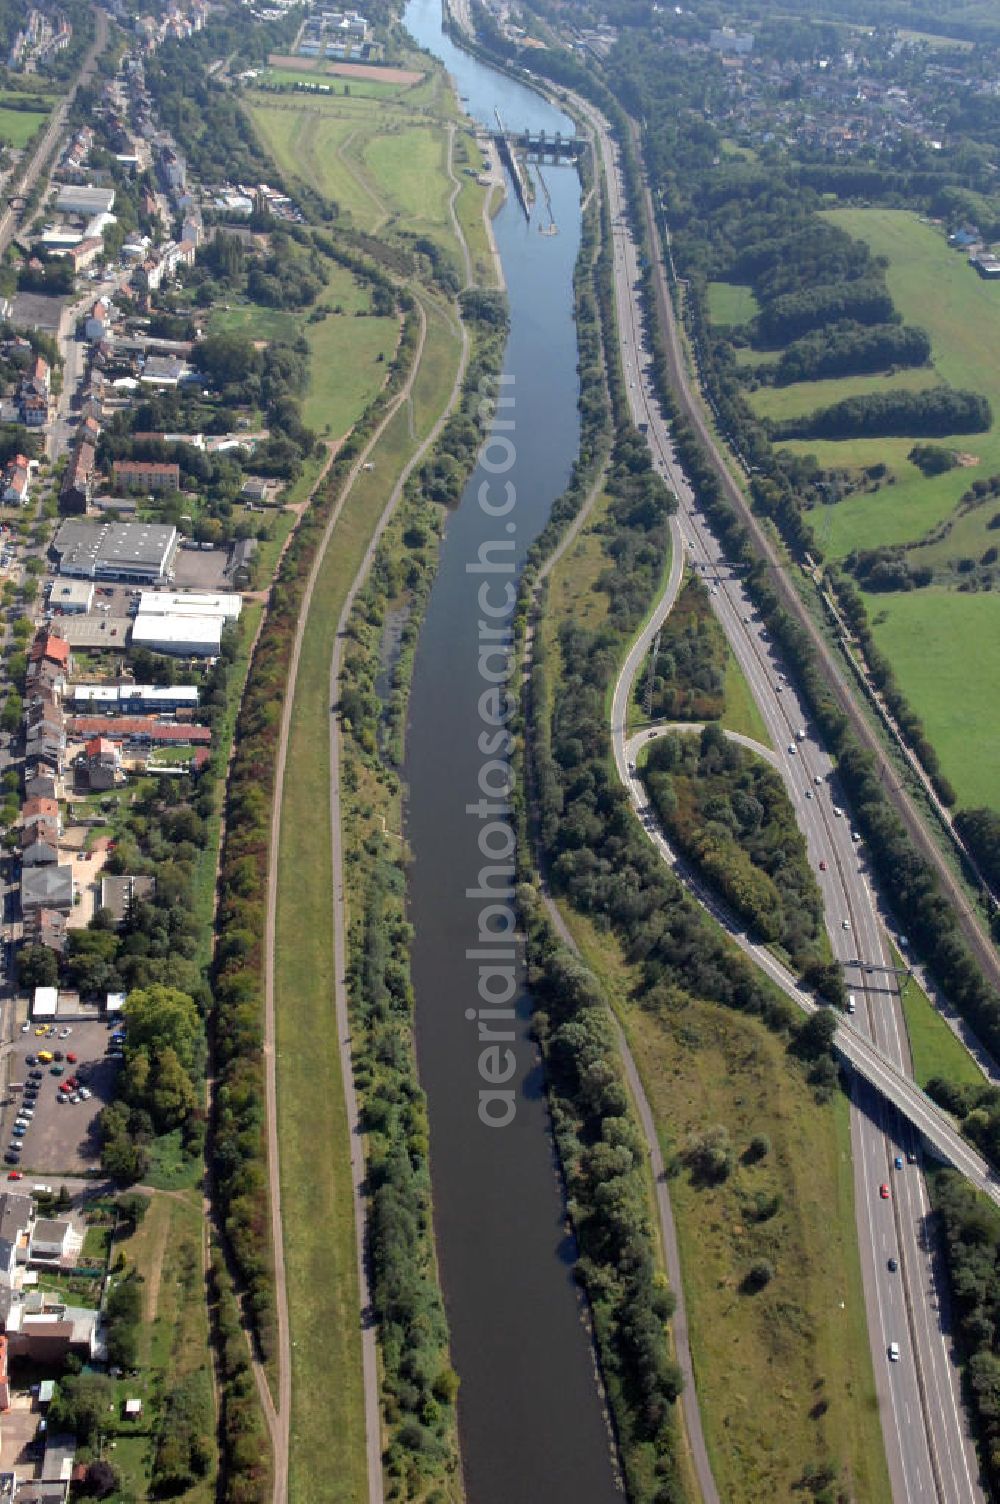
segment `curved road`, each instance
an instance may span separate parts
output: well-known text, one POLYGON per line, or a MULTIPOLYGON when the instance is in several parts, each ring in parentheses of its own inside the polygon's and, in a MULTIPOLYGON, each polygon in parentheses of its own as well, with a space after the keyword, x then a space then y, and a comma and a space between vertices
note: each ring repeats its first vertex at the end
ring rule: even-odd
MULTIPOLYGON (((673 451, 666 425, 653 397, 638 294, 641 268, 623 213, 625 201, 618 159, 605 126, 592 107, 582 105, 600 140, 616 241, 614 279, 623 360, 633 421, 645 423, 656 465, 678 495, 679 513, 670 521, 673 547, 668 585, 629 654, 614 690, 611 720, 616 768, 654 843, 699 899, 770 978, 806 1012, 816 1005, 770 952, 756 944, 670 847, 646 812, 646 794, 631 769, 626 726, 636 677, 680 587, 688 553, 710 583, 713 605, 764 717, 815 866, 825 859, 828 871, 819 874, 834 952, 861 1000, 856 1016, 838 1029, 837 1045, 843 1057, 999 1204, 1000 1189, 983 1162, 961 1138, 951 1121, 913 1085, 901 1008, 887 942, 857 843, 839 802, 832 766, 736 579, 728 578, 721 551, 707 528, 673 451)), ((928 1233, 929 1208, 921 1174, 905 1160, 919 1142, 880 1097, 861 1088, 852 1111, 856 1211, 874 1368, 894 1497, 901 1504, 961 1504, 982 1499, 975 1454, 960 1397, 959 1378, 949 1334, 946 1290, 928 1233), (898 1342, 902 1361, 889 1364, 888 1344, 898 1342), (892 1185, 886 1202, 879 1196, 879 1183, 892 1185), (889 1256, 898 1259, 899 1271, 888 1271, 889 1256), (904 1171, 892 1168, 900 1154, 904 1171)))

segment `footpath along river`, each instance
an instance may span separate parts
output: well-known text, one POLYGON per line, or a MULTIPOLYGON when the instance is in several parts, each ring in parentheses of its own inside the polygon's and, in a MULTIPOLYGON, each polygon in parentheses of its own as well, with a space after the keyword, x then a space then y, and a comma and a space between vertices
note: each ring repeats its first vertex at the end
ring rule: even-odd
MULTIPOLYGON (((518 570, 569 476, 579 439, 577 358, 571 280, 581 232, 579 180, 574 166, 544 168, 558 235, 539 234, 549 216, 539 208, 529 226, 512 191, 494 224, 509 296, 511 324, 498 424, 449 524, 418 648, 412 688, 407 749, 407 833, 414 855, 409 891, 419 1070, 428 1101, 436 1236, 460 1389, 459 1412, 465 1481, 470 1504, 613 1504, 621 1500, 589 1342, 573 1280, 574 1244, 566 1233, 539 1062, 529 1031, 530 1008, 520 948, 508 938, 511 833, 504 808, 504 701, 499 679, 518 570)), ((572 133, 573 123, 534 93, 458 50, 441 30, 440 0, 411 0, 403 19, 411 34, 449 68, 468 113, 492 128, 497 107, 508 126, 572 133)))

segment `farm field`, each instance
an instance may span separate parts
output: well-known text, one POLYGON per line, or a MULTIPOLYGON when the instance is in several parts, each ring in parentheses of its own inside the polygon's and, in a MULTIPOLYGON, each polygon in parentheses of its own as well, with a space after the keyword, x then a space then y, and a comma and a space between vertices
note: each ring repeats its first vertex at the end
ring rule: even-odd
POLYGON ((948 248, 941 231, 907 210, 848 209, 831 211, 826 217, 888 259, 887 284, 903 321, 923 327, 931 337, 933 366, 942 383, 982 392, 992 404, 994 419, 990 432, 936 441, 977 458, 979 464, 927 479, 905 457, 913 442, 906 439, 849 441, 818 445, 806 440, 788 445, 795 452, 816 454, 821 464, 859 466, 881 461, 889 465, 896 479, 891 491, 872 497, 853 497, 830 509, 828 550, 839 557, 857 545, 868 547, 912 541, 948 513, 973 480, 1000 472, 1000 374, 994 353, 1000 340, 1000 287, 979 279, 962 254, 948 248))
POLYGON ((997 708, 1000 704, 1000 595, 991 592, 964 593, 932 588, 901 594, 867 594, 865 600, 877 644, 892 662, 900 687, 920 717, 963 806, 986 804, 1000 808, 1000 743, 997 738, 997 708))
POLYGON ((708 297, 710 318, 713 324, 733 326, 743 324, 754 318, 758 310, 757 300, 751 288, 745 285, 721 282, 708 282, 708 297))

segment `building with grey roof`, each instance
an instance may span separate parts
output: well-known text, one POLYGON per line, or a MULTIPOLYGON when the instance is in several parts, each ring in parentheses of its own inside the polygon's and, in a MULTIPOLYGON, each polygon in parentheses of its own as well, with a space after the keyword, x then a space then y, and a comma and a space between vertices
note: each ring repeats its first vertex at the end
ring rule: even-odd
POLYGON ((61 524, 52 546, 59 559, 60 574, 95 580, 117 580, 145 584, 163 584, 172 580, 174 560, 179 543, 178 529, 168 524, 131 522, 121 523, 103 523, 71 519, 61 524))
POLYGON ((23 868, 21 876, 21 904, 23 913, 38 909, 52 909, 70 914, 73 907, 73 875, 71 866, 54 864, 23 868))

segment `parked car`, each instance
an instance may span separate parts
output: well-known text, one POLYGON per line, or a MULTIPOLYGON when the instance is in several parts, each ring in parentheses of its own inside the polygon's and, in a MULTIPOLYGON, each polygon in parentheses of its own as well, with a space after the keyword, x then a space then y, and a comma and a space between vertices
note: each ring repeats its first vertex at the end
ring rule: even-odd
POLYGON ((25 1062, 29 1067, 37 1065, 38 1057, 34 1054, 28 1054, 25 1058, 25 1062))
POLYGON ((8 1172, 7 1179, 11 1181, 15 1181, 23 1179, 23 1172, 16 1169, 14 1169, 8 1172))
POLYGON ((71 1064, 76 1064, 78 1059, 77 1055, 73 1052, 67 1052, 66 1057, 66 1061, 71 1064))

